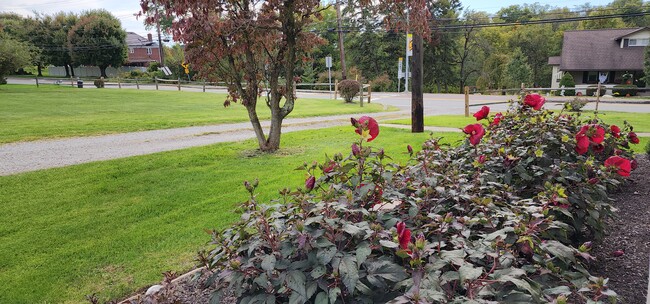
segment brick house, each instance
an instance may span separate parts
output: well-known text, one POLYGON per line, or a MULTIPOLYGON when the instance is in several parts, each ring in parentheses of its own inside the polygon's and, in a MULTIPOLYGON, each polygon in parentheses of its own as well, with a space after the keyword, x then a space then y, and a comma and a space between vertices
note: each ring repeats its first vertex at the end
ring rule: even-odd
POLYGON ((559 88, 560 79, 565 71, 572 74, 577 87, 597 84, 601 76, 605 79, 604 84, 610 85, 626 83, 622 77, 626 74, 632 74, 635 85, 643 75, 644 59, 644 48, 650 44, 650 28, 646 27, 639 28, 564 31, 562 50, 560 56, 549 57, 548 63, 553 67, 551 88, 559 88))
POLYGON ((146 67, 152 62, 160 62, 160 54, 158 42, 154 41, 153 40, 152 34, 148 34, 146 38, 139 35, 133 32, 127 32, 126 40, 128 47, 128 57, 126 66, 139 66, 146 67))

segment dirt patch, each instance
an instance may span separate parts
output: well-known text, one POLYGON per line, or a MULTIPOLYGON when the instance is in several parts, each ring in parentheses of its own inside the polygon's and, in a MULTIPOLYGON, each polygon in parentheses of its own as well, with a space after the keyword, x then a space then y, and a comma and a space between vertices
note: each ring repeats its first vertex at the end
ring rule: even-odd
POLYGON ((619 303, 627 303, 631 304, 646 303, 648 283, 650 248, 650 162, 645 155, 637 155, 638 168, 631 175, 628 183, 618 192, 611 196, 616 201, 612 204, 617 208, 616 217, 609 222, 608 233, 603 242, 596 245, 592 253, 597 259, 592 268, 592 274, 609 278, 609 287, 618 293, 621 298, 619 303), (623 255, 617 257, 614 252, 622 249, 623 255))

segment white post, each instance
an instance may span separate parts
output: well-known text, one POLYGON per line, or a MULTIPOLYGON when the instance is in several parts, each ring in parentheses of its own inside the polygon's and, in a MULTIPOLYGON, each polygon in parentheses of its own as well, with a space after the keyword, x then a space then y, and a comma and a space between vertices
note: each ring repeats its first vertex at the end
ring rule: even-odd
POLYGON ((328 74, 329 90, 329 98, 332 99, 332 88, 331 83, 332 85, 331 78, 331 67, 328 67, 328 74))

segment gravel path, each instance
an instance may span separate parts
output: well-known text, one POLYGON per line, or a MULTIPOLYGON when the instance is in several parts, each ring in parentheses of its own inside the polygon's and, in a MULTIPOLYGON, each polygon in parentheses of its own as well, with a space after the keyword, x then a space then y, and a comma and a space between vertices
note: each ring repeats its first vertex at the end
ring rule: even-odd
MULTIPOLYGON (((0 145, 0 176, 9 175, 25 172, 85 163, 89 162, 107 160, 206 145, 223 142, 241 141, 255 137, 250 122, 239 123, 136 132, 108 135, 13 143, 0 145)), ((283 133, 303 130, 323 128, 348 124, 351 116, 359 117, 363 114, 349 114, 335 116, 286 119, 283 124, 283 133)), ((379 119, 392 119, 407 116, 409 112, 394 112, 374 113, 370 115, 379 119)), ((262 126, 267 129, 270 125, 270 121, 263 121, 262 126)))

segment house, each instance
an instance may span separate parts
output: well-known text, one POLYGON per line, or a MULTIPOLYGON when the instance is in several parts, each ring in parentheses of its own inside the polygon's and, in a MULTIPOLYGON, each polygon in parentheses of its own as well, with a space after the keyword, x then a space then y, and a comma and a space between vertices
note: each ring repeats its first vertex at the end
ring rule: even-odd
POLYGON ((650 44, 650 27, 640 28, 611 29, 564 31, 563 42, 561 56, 549 57, 548 64, 552 66, 552 88, 559 88, 559 82, 565 72, 571 73, 577 86, 597 85, 599 78, 605 79, 602 83, 611 85, 616 84, 624 84, 629 74, 633 76, 633 80, 635 84, 643 77, 644 57, 644 47, 650 44))
POLYGON ((158 43, 152 39, 152 34, 148 34, 146 38, 139 35, 133 32, 127 32, 126 40, 128 47, 128 57, 126 65, 129 66, 148 66, 152 62, 160 62, 160 51, 158 43))

